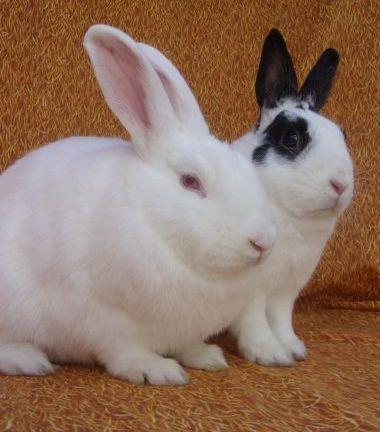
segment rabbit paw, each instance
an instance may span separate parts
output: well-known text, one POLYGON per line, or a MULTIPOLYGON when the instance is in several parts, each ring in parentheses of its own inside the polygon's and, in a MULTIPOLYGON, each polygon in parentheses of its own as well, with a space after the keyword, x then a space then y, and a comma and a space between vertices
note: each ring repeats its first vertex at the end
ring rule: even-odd
POLYGON ((157 355, 158 356, 148 356, 145 358, 128 359, 119 367, 112 366, 107 368, 111 374, 117 378, 129 381, 136 384, 165 385, 184 385, 188 383, 189 379, 187 374, 184 370, 175 360, 161 357, 157 355))
POLYGON ((274 366, 292 366, 294 362, 292 355, 285 350, 276 340, 270 341, 261 340, 259 341, 252 341, 249 343, 240 344, 240 348, 245 359, 249 361, 263 365, 274 366))
POLYGON ((203 343, 199 345, 182 354, 179 358, 179 361, 184 365, 193 368, 197 369, 201 369, 209 371, 215 371, 228 368, 228 365, 226 361, 221 348, 216 345, 203 343))
POLYGON ((304 361, 307 357, 307 350, 304 343, 297 336, 290 339, 282 342, 282 344, 286 349, 287 351, 291 353, 295 360, 300 361, 304 361))
POLYGON ((37 348, 31 345, 22 343, 9 343, 0 345, 0 373, 8 375, 19 375, 38 376, 42 376, 54 373, 55 368, 49 361, 45 353, 44 353, 37 348))

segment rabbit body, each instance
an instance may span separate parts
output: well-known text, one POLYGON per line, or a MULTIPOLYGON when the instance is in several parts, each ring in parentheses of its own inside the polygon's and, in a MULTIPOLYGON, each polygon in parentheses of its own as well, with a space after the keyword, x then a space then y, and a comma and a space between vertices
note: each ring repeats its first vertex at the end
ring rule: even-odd
POLYGON ((42 147, 18 161, 0 176, 0 373, 41 375, 54 371, 51 361, 62 363, 102 363, 113 376, 137 383, 166 384, 185 384, 188 378, 178 361, 186 366, 214 370, 228 366, 221 351, 216 345, 205 345, 204 340, 228 327, 248 302, 252 291, 246 275, 257 268, 274 242, 275 232, 266 198, 256 173, 245 158, 211 135, 191 91, 182 95, 169 80, 162 83, 133 40, 118 30, 101 25, 90 28, 85 38, 85 44, 107 102, 120 120, 131 132, 131 143, 115 138, 73 137, 42 147))
POLYGON ((302 360, 306 358, 307 352, 304 344, 295 333, 292 324, 292 317, 293 305, 299 293, 310 279, 320 260, 325 245, 334 230, 335 221, 328 218, 318 221, 306 221, 294 218, 285 212, 272 201, 272 215, 277 228, 277 239, 272 251, 265 263, 256 270, 252 283, 253 294, 252 299, 241 315, 231 327, 231 332, 237 336, 239 348, 245 358, 250 361, 264 365, 277 366, 291 366, 295 360, 302 360))
MULTIPOLYGON (((161 188, 160 178, 155 170, 143 163, 127 143, 117 139, 73 137, 47 146, 26 156, 5 172, 0 180, 0 212, 2 223, 0 229, 1 256, 0 297, 0 341, 30 342, 48 354, 49 358, 57 362, 107 362, 108 353, 136 343, 163 355, 179 355, 227 327, 243 308, 250 296, 250 286, 243 283, 241 274, 226 279, 216 276, 214 281, 196 271, 167 245, 152 221, 155 215, 154 187, 161 188), (140 200, 146 183, 150 185, 152 200, 151 212, 147 214, 145 201, 140 200), (137 180, 143 178, 145 184, 137 180)), ((165 211, 160 203, 156 212, 165 211)))
POLYGON ((233 143, 233 147, 254 164, 269 198, 272 212, 277 228, 277 240, 272 253, 259 269, 251 283, 256 294, 241 316, 230 328, 237 337, 239 346, 246 359, 266 365, 291 365, 296 360, 304 360, 307 354, 305 346, 295 333, 292 324, 293 304, 299 293, 307 283, 318 264, 324 248, 333 231, 338 219, 350 202, 353 195, 354 178, 352 161, 346 146, 344 133, 338 125, 318 113, 326 100, 339 60, 339 54, 333 49, 326 50, 311 71, 300 91, 291 58, 281 34, 274 28, 265 40, 256 83, 256 95, 261 111, 260 120, 254 129, 233 143))

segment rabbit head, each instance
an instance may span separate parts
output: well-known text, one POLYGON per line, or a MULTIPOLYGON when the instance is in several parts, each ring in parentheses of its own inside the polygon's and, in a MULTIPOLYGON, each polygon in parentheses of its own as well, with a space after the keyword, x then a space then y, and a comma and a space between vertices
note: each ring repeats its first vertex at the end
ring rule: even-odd
POLYGON ((243 156, 212 136, 195 98, 182 76, 164 56, 152 47, 137 43, 127 35, 119 30, 103 25, 95 25, 88 30, 84 42, 97 78, 109 107, 130 133, 132 150, 141 167, 136 173, 136 201, 141 204, 141 219, 147 222, 157 239, 157 244, 166 244, 156 252, 173 254, 197 270, 211 274, 231 274, 254 263, 270 249, 275 239, 275 230, 262 186, 250 163, 243 156))
POLYGON ((345 143, 346 137, 340 126, 318 113, 326 101, 339 61, 339 53, 331 48, 324 51, 310 72, 300 90, 298 89, 297 78, 293 63, 281 33, 274 28, 265 39, 255 86, 256 96, 260 109, 260 118, 254 129, 235 142, 234 146, 248 157, 256 167, 270 199, 290 214, 297 217, 322 216, 330 216, 337 217, 347 206, 352 198, 354 182, 352 161, 345 143))

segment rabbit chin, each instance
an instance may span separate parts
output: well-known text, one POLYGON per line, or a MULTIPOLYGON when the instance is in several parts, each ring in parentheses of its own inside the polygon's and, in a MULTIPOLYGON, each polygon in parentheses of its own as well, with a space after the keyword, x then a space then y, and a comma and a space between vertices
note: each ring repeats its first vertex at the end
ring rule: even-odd
POLYGON ((292 206, 291 204, 286 206, 285 210, 292 216, 300 219, 315 218, 331 219, 334 220, 339 218, 350 203, 351 198, 345 197, 340 197, 339 199, 328 197, 324 197, 326 198, 312 200, 305 202, 299 203, 292 206))
POLYGON ((223 278, 235 277, 263 261, 260 255, 239 253, 236 251, 223 245, 215 253, 215 249, 209 251, 195 249, 189 253, 190 249, 183 249, 175 248, 173 251, 179 260, 183 262, 186 267, 197 273, 206 279, 213 280, 223 278))
POLYGON ((236 259, 230 259, 229 260, 227 256, 220 260, 220 257, 215 257, 214 259, 210 259, 206 264, 205 271, 205 275, 212 279, 222 277, 224 278, 229 277, 233 277, 249 269, 254 265, 256 265, 261 261, 260 257, 245 257, 242 259, 234 258, 236 259))

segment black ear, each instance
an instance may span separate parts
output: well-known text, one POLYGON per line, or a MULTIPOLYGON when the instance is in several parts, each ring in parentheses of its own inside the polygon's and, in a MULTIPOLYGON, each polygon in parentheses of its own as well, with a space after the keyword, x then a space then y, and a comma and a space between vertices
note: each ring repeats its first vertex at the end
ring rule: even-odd
POLYGON ((261 110, 263 106, 270 107, 274 107, 277 101, 284 97, 296 95, 298 91, 297 78, 291 57, 287 49, 286 44, 280 32, 276 29, 272 29, 266 38, 263 47, 255 87, 256 97, 261 110))
POLYGON ((325 103, 332 85, 333 80, 336 73, 340 58, 338 52, 334 49, 330 48, 325 50, 312 69, 306 79, 300 91, 301 96, 304 101, 308 102, 311 109, 315 111, 319 111, 325 103))

